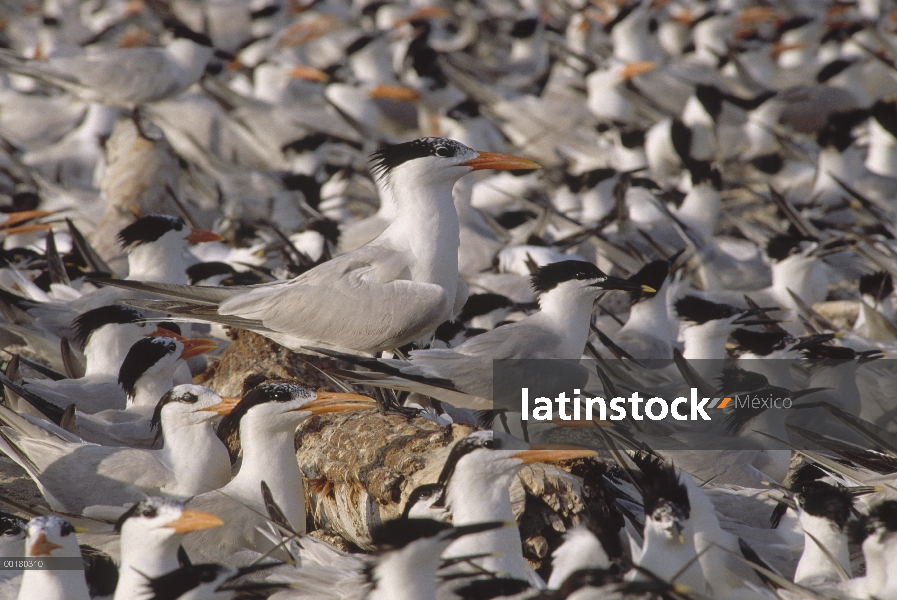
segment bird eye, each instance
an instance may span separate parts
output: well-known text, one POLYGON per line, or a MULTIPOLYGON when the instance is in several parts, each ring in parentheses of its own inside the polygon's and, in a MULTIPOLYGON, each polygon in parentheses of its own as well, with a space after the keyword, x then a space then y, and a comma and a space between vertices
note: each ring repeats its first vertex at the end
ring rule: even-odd
POLYGON ((198 396, 192 393, 187 393, 177 398, 180 402, 192 404, 198 402, 198 396))
POLYGON ((154 507, 149 507, 144 510, 141 514, 141 516, 149 518, 154 518, 156 517, 158 513, 156 508, 154 507))
POLYGON ((484 447, 491 450, 492 449, 494 449, 494 442, 493 440, 489 440, 484 442, 484 447))
POLYGON ((62 525, 60 530, 61 536, 66 537, 75 531, 73 526, 67 522, 62 525))
POLYGON ((453 156, 453 154, 450 149, 444 146, 440 146, 436 148, 434 152, 436 156, 445 158, 453 156))

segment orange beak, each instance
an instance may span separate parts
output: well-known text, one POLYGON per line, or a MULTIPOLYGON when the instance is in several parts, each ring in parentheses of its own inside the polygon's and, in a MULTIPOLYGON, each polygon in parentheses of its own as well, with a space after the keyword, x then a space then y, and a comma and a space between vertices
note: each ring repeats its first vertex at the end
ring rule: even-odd
POLYGON ((186 360, 210 351, 218 347, 218 344, 212 340, 200 338, 193 339, 188 339, 181 341, 184 347, 179 358, 183 360, 186 360))
POLYGON ((180 517, 164 526, 180 534, 211 528, 218 527, 224 524, 221 519, 212 514, 198 511, 184 510, 180 517))
POLYGON ((628 80, 636 76, 653 70, 657 65, 651 61, 644 61, 642 62, 635 62, 626 64, 622 69, 620 75, 623 80, 628 80))
POLYGON ((221 241, 225 238, 217 234, 209 231, 193 228, 186 239, 189 244, 193 244, 205 242, 221 241))
POLYGON ((371 409, 376 407, 376 401, 370 397, 352 393, 328 392, 322 391, 317 393, 317 398, 293 412, 309 412, 314 415, 319 414, 357 410, 371 409))
POLYGON ((44 533, 40 533, 29 550, 29 557, 50 556, 52 551, 62 547, 49 541, 44 533))
POLYGON ((462 164, 461 166, 469 166, 475 171, 488 169, 499 170, 534 170, 542 168, 536 163, 523 158, 505 154, 486 152, 478 152, 478 156, 462 164))
POLYGON ((597 454, 595 451, 583 449, 553 449, 549 450, 533 449, 517 452, 514 457, 522 460, 524 464, 564 461, 594 456, 597 454))
POLYGON ((289 77, 306 81, 323 82, 327 82, 330 78, 327 73, 318 69, 312 67, 299 65, 292 68, 289 72, 289 77))
POLYGON ((413 89, 401 86, 385 85, 376 85, 368 94, 371 99, 389 99, 399 101, 412 102, 420 100, 420 94, 413 89))
POLYGON ((26 222, 30 220, 54 214, 52 211, 36 210, 27 210, 16 212, 8 213, 5 215, 6 219, 0 223, 0 229, 12 228, 20 223, 26 222))
POLYGON ((238 397, 222 397, 220 402, 218 404, 208 407, 200 409, 201 411, 212 412, 219 416, 223 416, 229 414, 234 409, 241 399, 238 397))

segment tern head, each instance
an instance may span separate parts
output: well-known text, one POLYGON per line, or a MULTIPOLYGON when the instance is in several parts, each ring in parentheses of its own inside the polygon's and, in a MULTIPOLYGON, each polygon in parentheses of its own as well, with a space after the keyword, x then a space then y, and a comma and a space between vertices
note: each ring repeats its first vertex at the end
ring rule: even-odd
POLYGON ((248 391, 228 415, 220 423, 217 434, 231 450, 233 460, 240 431, 247 428, 272 434, 284 432, 294 432, 301 423, 310 417, 319 414, 376 408, 376 403, 372 398, 358 394, 320 391, 316 392, 297 384, 280 381, 263 383, 248 391))
POLYGON ((409 142, 387 146, 382 148, 371 155, 370 168, 375 178, 394 182, 396 177, 405 177, 422 184, 453 183, 463 176, 473 171, 486 169, 499 170, 532 170, 541 168, 538 164, 523 158, 502 154, 476 151, 454 140, 435 137, 427 137, 409 142))
POLYGON ((181 425, 197 425, 211 422, 221 416, 225 416, 231 412, 238 402, 240 398, 223 398, 209 388, 191 384, 177 385, 162 396, 155 408, 151 420, 152 427, 159 427, 158 437, 163 430, 167 430, 166 423, 177 423, 181 425))
POLYGON ((438 479, 443 492, 433 505, 442 507, 451 497, 468 498, 471 488, 478 489, 484 486, 507 489, 518 470, 525 465, 538 462, 552 462, 590 457, 595 455, 594 451, 583 449, 540 449, 518 440, 497 438, 492 430, 485 430, 472 433, 455 444, 448 456, 438 479))
POLYGON ((531 284, 534 291, 541 296, 551 293, 562 293, 587 296, 593 299, 598 296, 601 292, 609 290, 620 290, 644 292, 650 293, 656 290, 648 285, 606 275, 594 264, 584 261, 568 260, 548 264, 537 269, 531 277, 531 284))
POLYGON ((122 534, 122 549, 129 548, 134 550, 144 547, 152 547, 169 546, 174 553, 184 534, 221 526, 224 522, 214 515, 200 511, 186 510, 183 503, 175 500, 156 497, 150 497, 135 504, 120 516, 115 525, 115 531, 122 534))
POLYGON ((182 219, 167 215, 150 215, 141 218, 122 229, 118 235, 118 241, 129 252, 143 245, 150 245, 170 251, 178 249, 182 250, 189 244, 214 241, 221 241, 223 238, 217 234, 200 229, 192 228, 186 225, 182 219))
POLYGON ((34 517, 27 525, 27 534, 25 548, 27 557, 81 557, 80 549, 74 527, 63 518, 53 515, 34 517))
MULTIPOLYGON (((199 338, 193 339, 154 336, 142 338, 131 347, 120 368, 118 382, 128 395, 129 400, 134 400, 137 396, 139 387, 150 380, 170 380, 181 361, 200 355, 217 347, 217 343, 211 340, 199 338)), ((159 396, 153 400, 154 405, 159 396)))
POLYGON ((782 310, 778 307, 759 308, 747 310, 722 303, 717 303, 692 295, 686 295, 675 302, 674 307, 679 317, 689 323, 697 326, 708 325, 727 332, 732 331, 739 326, 770 324, 777 322, 769 319, 747 320, 751 317, 767 312, 782 310))
POLYGON ((851 514, 854 498, 848 489, 843 487, 829 484, 823 481, 811 481, 801 485, 800 490, 795 493, 801 522, 806 530, 809 522, 823 520, 826 526, 839 532, 843 531, 851 514))
POLYGON ((81 314, 72 321, 72 329, 75 335, 74 339, 80 347, 86 348, 95 333, 101 330, 110 332, 114 335, 130 338, 132 344, 156 329, 155 325, 144 323, 144 315, 136 309, 119 305, 108 305, 93 309, 81 314), (102 328, 109 326, 108 330, 102 328))
POLYGON ((0 557, 22 556, 23 552, 23 548, 22 544, 26 535, 27 520, 5 512, 0 512, 0 557))
POLYGON ((690 523, 691 507, 687 487, 680 479, 674 465, 658 457, 642 453, 637 453, 631 458, 638 467, 640 472, 634 474, 643 490, 643 504, 646 517, 646 527, 651 526, 660 531, 668 541, 683 543, 684 534, 690 523))
POLYGON ((859 519, 848 524, 848 531, 851 542, 861 544, 868 561, 869 554, 875 552, 882 553, 885 542, 897 538, 897 500, 885 500, 871 508, 868 514, 862 515, 859 519))

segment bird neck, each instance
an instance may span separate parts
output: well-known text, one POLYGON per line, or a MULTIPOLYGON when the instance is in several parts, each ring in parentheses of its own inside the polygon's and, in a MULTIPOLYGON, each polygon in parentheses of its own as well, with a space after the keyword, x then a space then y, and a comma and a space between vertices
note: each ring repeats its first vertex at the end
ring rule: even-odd
POLYGON ((211 423, 199 423, 169 422, 163 419, 162 427, 163 437, 163 447, 155 452, 160 462, 173 472, 177 481, 177 488, 165 491, 173 495, 186 497, 206 492, 226 485, 230 479, 230 460, 226 447, 216 435, 211 423))
MULTIPOLYGON (((865 562, 865 576, 863 580, 864 587, 867 593, 866 597, 874 596, 884 585, 887 580, 888 574, 887 566, 894 563, 888 563, 886 560, 888 541, 883 544, 873 539, 867 539, 862 545, 865 562)), ((897 536, 892 535, 890 540, 891 544, 891 559, 897 559, 897 536)))
POLYGON ((154 408, 164 394, 171 390, 173 386, 172 373, 156 373, 151 370, 143 375, 136 383, 134 396, 128 398, 127 408, 134 408, 141 407, 148 408, 154 408))
POLYGON ((157 577, 180 567, 177 557, 178 548, 181 542, 181 536, 169 536, 162 540, 155 539, 151 536, 143 536, 142 540, 130 539, 121 544, 121 561, 119 569, 119 578, 113 600, 143 600, 153 597, 147 586, 147 577, 157 577))
POLYGON ((685 327, 682 333, 684 344, 683 356, 688 360, 703 359, 724 359, 726 355, 726 341, 733 328, 723 327, 717 321, 711 321, 707 323, 685 327))
POLYGON ((369 600, 427 600, 436 598, 436 573, 440 558, 440 552, 420 551, 416 548, 406 548, 401 551, 391 552, 381 558, 373 571, 375 586, 368 596, 369 600), (412 552, 407 550, 418 550, 412 552))
POLYGON ((897 141, 894 136, 880 125, 877 120, 872 119, 869 128, 869 147, 865 162, 865 166, 871 171, 880 175, 888 177, 897 177, 897 141))
POLYGON ((667 341, 670 337, 670 326, 666 302, 666 290, 661 288, 655 296, 636 303, 632 305, 629 318, 621 331, 632 332, 641 332, 667 341))
POLYGON ((540 311, 530 318, 547 324, 549 329, 562 337, 562 341, 558 349, 558 353, 554 358, 576 360, 582 357, 588 337, 594 298, 580 294, 572 294, 564 293, 558 290, 551 290, 541 295, 539 299, 540 311))
POLYGON ((160 248, 158 244, 142 244, 128 251, 128 261, 129 269, 128 280, 179 284, 186 285, 188 282, 186 274, 186 266, 184 262, 181 249, 165 248, 160 248))
POLYGON ((302 477, 295 454, 295 427, 288 430, 273 431, 250 423, 241 423, 240 438, 243 456, 239 473, 227 486, 228 492, 233 491, 240 497, 247 499, 260 499, 261 482, 264 481, 270 490, 273 498, 295 530, 300 533, 305 532, 305 515, 304 492, 302 477))
POLYGON ((29 569, 24 571, 18 596, 18 600, 45 600, 49 598, 56 600, 88 600, 90 597, 85 579, 84 571, 78 570, 35 570, 29 569))
MULTIPOLYGON (((641 555, 633 562, 641 567, 649 570, 662 579, 668 580, 673 576, 683 571, 692 571, 696 565, 700 575, 700 566, 695 559, 697 554, 695 547, 693 532, 688 522, 682 532, 682 541, 670 538, 659 523, 650 518, 646 520, 644 531, 644 538, 641 555), (692 562, 692 569, 686 566, 692 562)), ((677 582, 684 583, 680 578, 677 582)))
POLYGON ((132 345, 142 337, 141 333, 131 334, 124 332, 121 328, 114 326, 104 326, 93 332, 84 349, 84 353, 86 361, 85 370, 85 377, 103 375, 117 377, 122 364, 132 345))
POLYGON ((718 218, 720 203, 720 194, 709 184, 703 183, 695 186, 687 193, 680 208, 677 212, 677 216, 689 227, 705 238, 709 238, 713 234, 718 218))
POLYGON ((460 226, 452 195, 453 181, 442 181, 426 186, 417 186, 397 177, 392 183, 392 191, 397 207, 396 221, 382 234, 409 251, 414 259, 410 267, 413 280, 437 284, 450 291, 453 298, 458 278, 458 250, 460 243, 460 226))
POLYGON ((806 582, 839 581, 839 576, 831 565, 827 554, 831 554, 844 570, 849 574, 851 573, 848 546, 846 535, 831 521, 825 518, 814 516, 802 511, 799 518, 800 523, 805 533, 811 534, 805 536, 804 549, 796 569, 794 581, 799 584, 806 582))

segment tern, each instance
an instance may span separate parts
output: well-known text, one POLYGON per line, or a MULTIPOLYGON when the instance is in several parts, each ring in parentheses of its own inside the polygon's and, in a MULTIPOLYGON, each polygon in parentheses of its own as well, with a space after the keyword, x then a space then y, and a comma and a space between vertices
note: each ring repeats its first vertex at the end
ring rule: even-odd
POLYGON ((121 533, 121 557, 118 582, 113 600, 148 600, 153 595, 147 584, 147 578, 156 577, 179 568, 178 549, 186 534, 220 526, 224 522, 213 514, 185 509, 183 504, 177 501, 151 497, 135 504, 116 521, 115 530, 121 533))
POLYGON ((72 56, 57 56, 45 61, 29 60, 8 51, 0 52, 0 69, 23 75, 65 90, 85 101, 128 108, 159 101, 178 95, 198 81, 213 53, 212 43, 207 36, 194 32, 183 26, 172 26, 173 40, 163 48, 134 48, 112 49, 72 56))
POLYGON ((160 427, 164 445, 158 450, 119 448, 74 441, 41 427, 0 405, 0 449, 28 472, 54 511, 80 515, 85 508, 96 505, 123 505, 136 502, 147 495, 163 495, 185 499, 226 485, 230 479, 230 462, 227 449, 216 436, 211 424, 213 420, 228 413, 236 404, 235 399, 224 400, 208 388, 194 385, 180 385, 167 392, 157 404, 152 419, 153 425, 160 427))
POLYGON ((224 528, 194 537, 184 543, 189 553, 198 559, 232 565, 243 561, 236 552, 243 549, 265 552, 275 545, 258 529, 269 530, 268 505, 262 491, 263 483, 270 492, 270 496, 279 507, 291 530, 303 534, 307 525, 302 474, 296 460, 294 442, 295 429, 305 420, 316 414, 373 408, 376 404, 371 398, 355 394, 328 392, 313 392, 298 385, 281 382, 267 382, 249 391, 219 426, 219 435, 225 439, 233 439, 237 434, 243 452, 240 472, 223 488, 194 496, 187 504, 188 508, 206 511, 220 516, 228 523, 224 528))
POLYGON ((253 330, 297 352, 304 347, 321 347, 342 351, 371 353, 400 347, 430 334, 437 326, 459 312, 467 297, 467 286, 458 279, 459 224, 451 193, 458 178, 481 169, 514 170, 540 168, 537 164, 523 158, 476 151, 452 140, 430 137, 382 148, 372 155, 371 171, 391 188, 398 207, 397 218, 379 237, 361 248, 327 262, 291 280, 249 287, 212 288, 120 282, 107 282, 111 285, 170 297, 173 301, 151 301, 139 304, 190 320, 220 323, 253 330))
MULTIPOLYGON (((569 460, 594 456, 591 450, 550 450, 528 449, 521 441, 521 449, 503 449, 495 442, 505 440, 495 436, 492 430, 474 432, 459 441, 452 449, 438 478, 443 490, 434 505, 448 507, 455 527, 496 520, 514 521, 509 489, 512 481, 521 467, 530 463, 569 460)), ((450 546, 442 556, 447 558, 487 553, 494 554, 473 562, 480 568, 495 572, 503 572, 512 577, 530 582, 533 586, 544 588, 545 584, 523 558, 518 527, 507 527, 462 538, 450 546)))
MULTIPOLYGON (((18 600, 89 600, 90 596, 83 570, 67 568, 58 565, 63 568, 25 569, 22 577, 18 600)), ((74 527, 61 517, 51 515, 36 517, 29 522, 27 527, 26 554, 27 558, 67 558, 81 561, 81 553, 74 527)))
POLYGON ((813 481, 802 485, 799 492, 795 494, 799 513, 799 520, 805 534, 804 549, 794 577, 795 583, 812 586, 839 581, 838 569, 832 566, 829 556, 834 557, 842 571, 850 574, 851 570, 847 534, 845 529, 853 507, 853 496, 848 489, 831 485, 821 481, 813 481))
POLYGON ((490 408, 493 397, 493 361, 504 359, 557 359, 576 360, 582 357, 589 334, 593 303, 603 292, 610 290, 654 291, 652 287, 607 275, 590 262, 569 260, 541 266, 531 277, 531 284, 538 297, 540 310, 527 318, 498 328, 469 339, 454 349, 412 350, 409 361, 384 359, 363 360, 339 354, 335 355, 390 375, 387 379, 365 379, 366 383, 421 393, 467 408, 490 408), (401 381, 402 376, 408 376, 410 380, 401 381))

